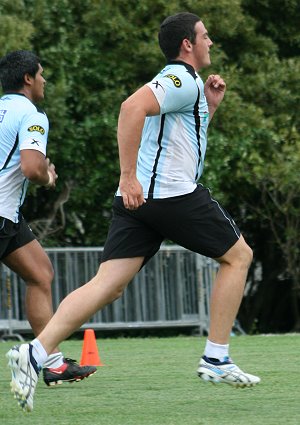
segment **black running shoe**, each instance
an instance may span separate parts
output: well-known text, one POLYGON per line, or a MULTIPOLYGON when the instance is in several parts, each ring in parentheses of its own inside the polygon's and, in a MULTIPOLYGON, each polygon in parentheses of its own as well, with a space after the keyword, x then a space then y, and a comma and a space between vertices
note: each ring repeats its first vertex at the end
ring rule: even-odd
POLYGON ((53 386, 58 384, 62 384, 64 382, 69 382, 71 383, 77 381, 77 382, 95 373, 98 369, 94 366, 80 366, 75 360, 68 358, 64 358, 64 364, 58 368, 43 368, 43 377, 44 381, 47 386, 53 386))

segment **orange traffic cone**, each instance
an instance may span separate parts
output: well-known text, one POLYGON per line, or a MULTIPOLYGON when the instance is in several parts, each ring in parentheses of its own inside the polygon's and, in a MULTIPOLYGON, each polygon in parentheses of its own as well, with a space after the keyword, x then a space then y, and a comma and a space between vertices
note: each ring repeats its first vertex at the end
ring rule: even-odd
POLYGON ((101 361, 100 358, 98 351, 95 335, 95 333, 93 329, 86 329, 84 333, 84 338, 81 358, 80 363, 81 366, 87 366, 85 365, 96 366, 104 366, 101 361))

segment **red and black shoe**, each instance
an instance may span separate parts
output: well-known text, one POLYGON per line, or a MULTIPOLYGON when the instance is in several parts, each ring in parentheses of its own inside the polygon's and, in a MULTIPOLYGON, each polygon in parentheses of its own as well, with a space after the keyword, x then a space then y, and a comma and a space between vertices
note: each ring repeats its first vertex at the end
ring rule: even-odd
POLYGON ((58 368, 43 368, 43 377, 44 381, 47 386, 53 386, 58 384, 62 384, 64 382, 69 382, 71 383, 77 381, 77 382, 95 373, 98 369, 94 366, 80 366, 75 360, 68 358, 64 358, 64 364, 58 368))

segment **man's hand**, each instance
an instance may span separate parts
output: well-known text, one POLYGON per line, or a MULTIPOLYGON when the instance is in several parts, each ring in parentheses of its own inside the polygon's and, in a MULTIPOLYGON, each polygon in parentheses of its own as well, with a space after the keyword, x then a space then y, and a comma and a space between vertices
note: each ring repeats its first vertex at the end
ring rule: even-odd
POLYGON ((136 177, 125 177, 127 178, 121 176, 119 186, 125 208, 131 210, 135 210, 146 202, 143 195, 143 189, 140 183, 136 177))
POLYGON ((49 177, 49 181, 48 182, 45 186, 47 188, 54 188, 56 184, 56 180, 58 177, 58 176, 55 171, 55 165, 52 163, 51 163, 49 158, 46 158, 47 167, 47 172, 49 177))
POLYGON ((223 99, 226 89, 226 84, 222 78, 218 75, 210 75, 207 79, 204 86, 204 91, 207 101, 209 108, 211 114, 213 114, 223 99))
POLYGON ((44 154, 42 152, 32 149, 23 149, 20 151, 21 163, 21 169, 24 176, 32 183, 50 188, 54 188, 58 177, 55 171, 55 166, 50 162, 49 158, 45 158, 44 154))

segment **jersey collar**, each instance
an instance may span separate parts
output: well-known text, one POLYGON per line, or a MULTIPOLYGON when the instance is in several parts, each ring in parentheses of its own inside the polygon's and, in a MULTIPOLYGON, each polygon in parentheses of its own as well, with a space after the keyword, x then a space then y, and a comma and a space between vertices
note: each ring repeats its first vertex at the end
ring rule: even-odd
POLYGON ((179 60, 172 60, 168 62, 168 65, 183 65, 191 75, 195 78, 197 76, 195 71, 193 67, 189 64, 183 61, 179 60))
POLYGON ((10 95, 14 95, 26 97, 25 94, 17 92, 7 92, 3 93, 3 96, 10 95))

